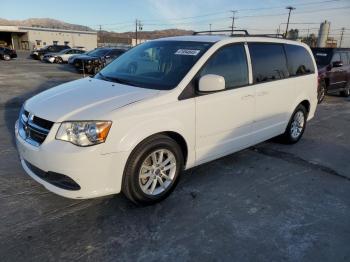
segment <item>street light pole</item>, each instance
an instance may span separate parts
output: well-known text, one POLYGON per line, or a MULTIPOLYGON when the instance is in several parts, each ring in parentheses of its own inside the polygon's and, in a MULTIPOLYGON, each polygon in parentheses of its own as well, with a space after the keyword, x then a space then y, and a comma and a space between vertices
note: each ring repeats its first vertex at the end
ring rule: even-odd
POLYGON ((287 38, 288 31, 290 18, 291 12, 291 11, 297 9, 291 6, 289 6, 285 8, 289 10, 289 11, 287 23, 285 35, 285 38, 287 38))

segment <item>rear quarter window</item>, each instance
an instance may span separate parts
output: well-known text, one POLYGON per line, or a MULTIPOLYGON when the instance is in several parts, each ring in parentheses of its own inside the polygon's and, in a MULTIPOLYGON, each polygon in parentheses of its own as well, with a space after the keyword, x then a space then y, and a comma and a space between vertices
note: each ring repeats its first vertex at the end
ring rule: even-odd
POLYGON ((282 44, 268 43, 248 43, 252 63, 253 71, 253 79, 254 83, 259 83, 276 80, 283 79, 289 77, 289 74, 284 49, 282 44))
POLYGON ((290 76, 298 76, 313 73, 315 72, 313 61, 308 51, 303 47, 302 46, 285 44, 286 45, 284 45, 287 57, 288 67, 289 72, 290 76))

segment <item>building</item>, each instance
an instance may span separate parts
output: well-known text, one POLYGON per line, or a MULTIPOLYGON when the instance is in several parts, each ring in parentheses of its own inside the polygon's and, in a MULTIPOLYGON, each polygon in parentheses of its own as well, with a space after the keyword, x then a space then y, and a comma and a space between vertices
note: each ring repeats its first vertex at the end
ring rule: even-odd
POLYGON ((0 45, 6 46, 10 46, 18 50, 32 50, 36 48, 40 48, 49 45, 59 44, 60 45, 68 45, 71 47, 80 47, 89 50, 93 49, 97 47, 97 33, 94 31, 81 31, 60 29, 46 28, 37 27, 15 26, 0 26, 0 45))
POLYGON ((120 37, 116 35, 113 33, 103 31, 98 33, 97 42, 98 40, 98 47, 107 47, 124 48, 128 48, 136 46, 138 44, 144 43, 145 42, 149 40, 147 39, 138 39, 136 45, 136 39, 131 37, 126 36, 124 37, 120 37))

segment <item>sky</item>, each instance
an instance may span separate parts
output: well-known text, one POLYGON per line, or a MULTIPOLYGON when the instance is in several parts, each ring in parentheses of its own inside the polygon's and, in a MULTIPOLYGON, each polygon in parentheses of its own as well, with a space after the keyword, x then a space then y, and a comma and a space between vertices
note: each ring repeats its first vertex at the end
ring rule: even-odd
POLYGON ((350 0, 263 0, 152 0, 100 0, 96 1, 86 0, 61 0, 57 1, 45 0, 28 1, 22 0, 13 0, 1 2, 0 18, 19 20, 30 18, 51 18, 60 20, 70 23, 85 25, 97 30, 101 24, 103 30, 120 32, 129 31, 134 31, 136 19, 140 20, 143 26, 143 30, 154 30, 170 28, 176 28, 196 30, 209 30, 209 23, 213 29, 229 29, 232 22, 232 9, 234 12, 236 29, 247 29, 252 33, 275 33, 280 26, 281 32, 285 30, 288 14, 287 5, 297 8, 291 12, 290 28, 299 28, 302 36, 308 33, 318 33, 319 24, 325 20, 331 21, 331 30, 330 35, 340 40, 341 28, 346 27, 343 45, 350 47, 350 0))

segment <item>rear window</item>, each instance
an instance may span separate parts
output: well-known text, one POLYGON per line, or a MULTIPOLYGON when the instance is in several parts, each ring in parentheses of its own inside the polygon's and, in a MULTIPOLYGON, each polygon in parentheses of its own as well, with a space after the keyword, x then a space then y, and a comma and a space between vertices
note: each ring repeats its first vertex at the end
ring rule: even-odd
POLYGON ((290 45, 286 44, 285 49, 287 57, 288 64, 288 68, 290 76, 297 76, 307 74, 314 73, 315 71, 314 65, 309 53, 304 47, 296 45, 290 45))
POLYGON ((254 83, 258 83, 276 80, 283 79, 289 77, 286 59, 284 51, 282 44, 258 43, 249 43, 249 49, 252 62, 253 72, 253 79, 254 83))
POLYGON ((312 51, 315 59, 318 66, 325 66, 330 64, 332 56, 332 50, 324 48, 313 48, 312 51))

